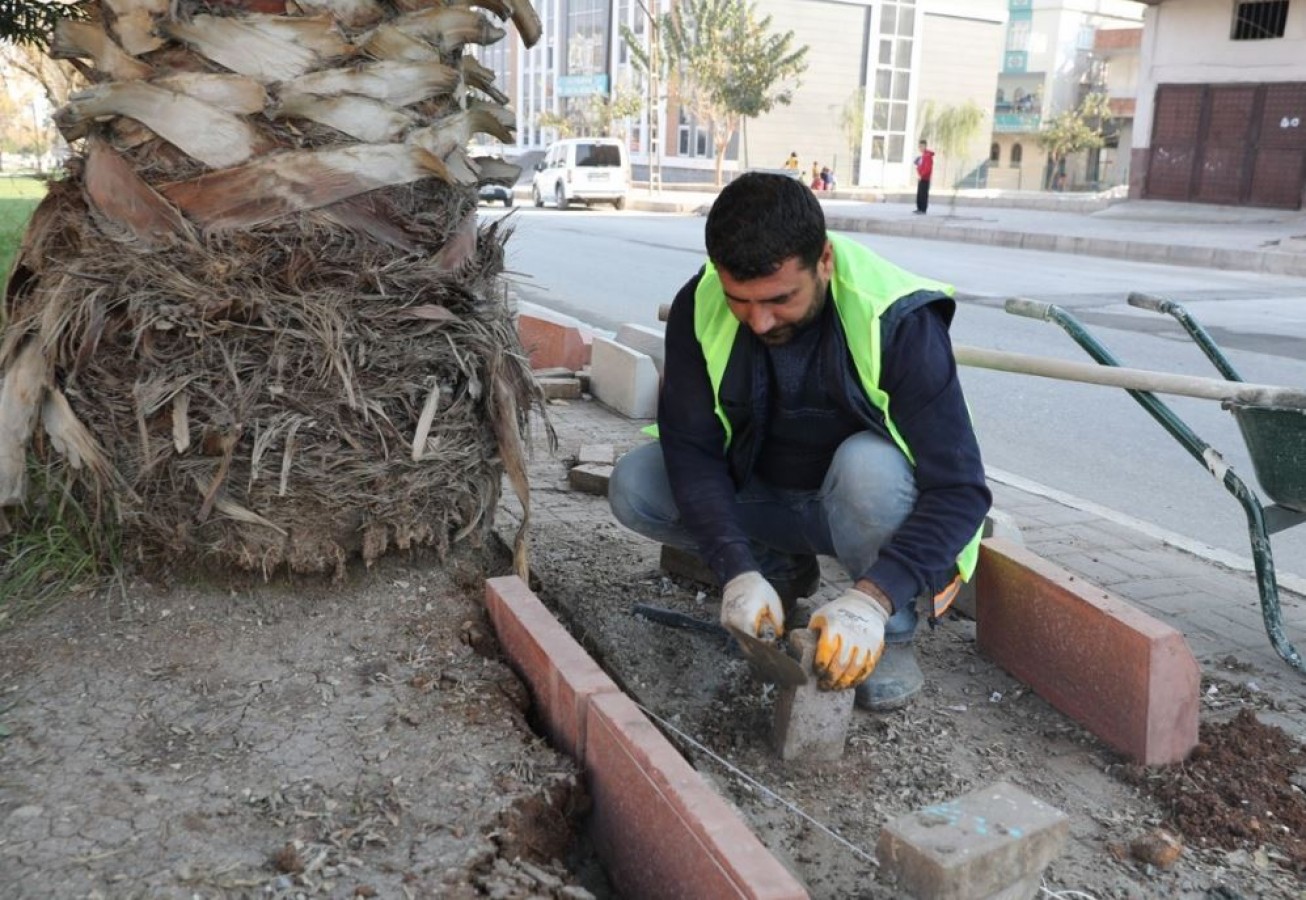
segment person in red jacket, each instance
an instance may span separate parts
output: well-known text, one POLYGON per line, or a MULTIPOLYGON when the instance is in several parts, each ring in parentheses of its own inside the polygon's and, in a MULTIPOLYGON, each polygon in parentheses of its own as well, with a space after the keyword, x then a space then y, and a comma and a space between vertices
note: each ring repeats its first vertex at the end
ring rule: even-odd
POLYGON ((935 153, 928 149, 927 141, 922 139, 919 143, 919 154, 914 161, 918 178, 916 205, 916 214, 923 214, 927 213, 931 180, 935 153))

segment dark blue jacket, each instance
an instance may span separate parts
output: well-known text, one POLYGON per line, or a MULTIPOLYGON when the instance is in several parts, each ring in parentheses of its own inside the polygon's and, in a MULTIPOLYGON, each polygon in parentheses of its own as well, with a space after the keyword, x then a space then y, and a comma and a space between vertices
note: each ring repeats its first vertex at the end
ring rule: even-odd
MULTIPOLYGON (((889 413, 913 453, 918 500, 912 512, 868 570, 849 575, 874 581, 899 608, 919 595, 937 593, 955 576, 955 556, 974 534, 991 504, 977 443, 962 394, 947 328, 956 304, 942 293, 920 292, 898 300, 881 318, 881 387, 890 397, 889 413)), ((745 327, 740 327, 721 388, 722 405, 732 423, 732 442, 726 452, 724 430, 714 411, 714 399, 703 353, 694 332, 694 302, 701 271, 679 291, 668 318, 664 372, 658 416, 660 438, 673 492, 684 524, 696 538, 705 559, 721 582, 758 567, 735 512, 734 493, 748 480, 765 445, 770 389, 765 346, 745 327)), ((889 437, 883 420, 863 394, 836 316, 820 352, 827 355, 824 370, 843 376, 833 395, 846 397, 846 410, 861 418, 867 428, 889 437)), ((827 292, 827 313, 834 304, 827 292)))

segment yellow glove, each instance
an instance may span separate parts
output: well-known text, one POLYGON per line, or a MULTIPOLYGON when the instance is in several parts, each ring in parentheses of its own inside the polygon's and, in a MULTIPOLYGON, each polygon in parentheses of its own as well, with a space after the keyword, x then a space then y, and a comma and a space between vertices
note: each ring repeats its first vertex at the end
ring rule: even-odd
POLYGON ((812 615, 808 627, 819 633, 814 663, 821 689, 840 690, 855 687, 870 675, 879 661, 884 648, 884 629, 889 615, 874 597, 850 587, 843 595, 821 607, 812 615))
POLYGON ((720 618, 722 626, 731 626, 747 634, 767 640, 774 640, 784 633, 784 615, 781 601, 776 591, 759 572, 753 571, 741 574, 729 580, 724 586, 720 618))

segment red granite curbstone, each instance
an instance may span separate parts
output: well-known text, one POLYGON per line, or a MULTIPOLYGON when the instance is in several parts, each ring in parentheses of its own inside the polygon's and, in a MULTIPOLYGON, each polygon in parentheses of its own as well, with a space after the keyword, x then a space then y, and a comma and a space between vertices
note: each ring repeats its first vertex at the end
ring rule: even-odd
POLYGON ((977 575, 977 635, 979 650, 1112 747, 1143 764, 1164 764, 1183 760, 1197 743, 1200 700, 1200 670, 1181 633, 1087 581, 1011 542, 991 537, 983 541, 977 575))
POLYGON ((621 895, 642 898, 765 898, 771 900, 809 897, 805 889, 769 852, 721 797, 717 796, 625 694, 610 693, 593 696, 587 708, 588 721, 585 762, 594 803, 592 830, 597 850, 621 895))
POLYGON ((486 606, 505 654, 526 682, 555 745, 578 761, 584 758, 586 738, 586 706, 594 695, 619 691, 616 685, 554 617, 521 579, 514 575, 486 580, 486 606))
POLYGON ((526 314, 519 314, 517 321, 518 334, 523 347, 528 354, 532 370, 552 367, 564 367, 574 372, 584 367, 590 361, 592 335, 577 327, 526 314))

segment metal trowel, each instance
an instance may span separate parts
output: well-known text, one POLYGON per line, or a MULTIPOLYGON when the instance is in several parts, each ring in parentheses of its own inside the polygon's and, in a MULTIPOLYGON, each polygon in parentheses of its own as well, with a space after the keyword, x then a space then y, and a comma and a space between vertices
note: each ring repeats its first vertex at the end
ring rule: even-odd
POLYGON ((725 626, 731 635, 736 639, 755 676, 760 680, 777 684, 783 687, 796 687, 807 683, 808 675, 798 660, 793 657, 777 644, 760 639, 731 626, 725 626))

